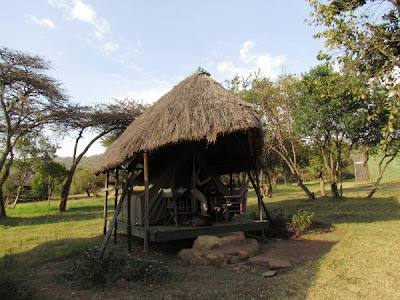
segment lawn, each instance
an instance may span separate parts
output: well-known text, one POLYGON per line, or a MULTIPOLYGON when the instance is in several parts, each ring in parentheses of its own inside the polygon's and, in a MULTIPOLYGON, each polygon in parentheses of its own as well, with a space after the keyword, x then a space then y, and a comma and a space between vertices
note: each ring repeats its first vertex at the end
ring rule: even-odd
MULTIPOLYGON (((58 213, 58 202, 19 203, 15 209, 8 208, 8 217, 0 221, 0 293, 10 285, 16 285, 21 297, 37 299, 183 299, 381 299, 400 299, 400 261, 397 256, 400 251, 400 180, 388 180, 382 182, 373 199, 362 199, 370 187, 367 183, 344 182, 343 187, 343 199, 337 200, 326 197, 310 202, 297 186, 278 186, 271 198, 264 199, 269 210, 273 215, 283 211, 286 215, 303 209, 315 214, 313 226, 300 240, 278 241, 266 241, 261 247, 266 251, 278 243, 288 251, 293 259, 293 269, 282 271, 272 278, 261 278, 262 270, 256 268, 254 273, 236 274, 231 267, 195 267, 182 264, 176 258, 177 251, 183 247, 190 247, 192 241, 157 244, 150 245, 150 256, 157 256, 170 266, 171 274, 162 281, 151 284, 144 282, 133 283, 121 282, 85 290, 61 276, 69 271, 74 262, 80 259, 82 252, 89 247, 98 246, 102 243, 102 198, 71 197, 65 213, 58 213), (309 255, 304 249, 314 255, 309 255)), ((257 209, 254 191, 250 191, 247 218, 257 209)), ((133 251, 136 256, 143 256, 143 241, 134 239, 133 251)), ((109 249, 125 251, 125 237, 121 236, 117 245, 110 243, 109 249)), ((318 196, 318 184, 309 183, 308 187, 318 196)))

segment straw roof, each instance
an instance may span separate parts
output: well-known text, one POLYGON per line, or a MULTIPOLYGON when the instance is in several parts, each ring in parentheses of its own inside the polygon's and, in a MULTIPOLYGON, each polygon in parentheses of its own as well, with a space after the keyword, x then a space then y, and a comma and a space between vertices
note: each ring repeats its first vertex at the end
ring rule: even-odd
POLYGON ((261 128, 261 123, 258 115, 252 106, 225 89, 205 72, 196 72, 182 81, 139 116, 123 133, 120 137, 111 144, 100 159, 95 171, 96 174, 118 167, 141 151, 151 151, 166 145, 205 140, 209 143, 215 143, 218 136, 240 131, 245 131, 252 128, 261 128))

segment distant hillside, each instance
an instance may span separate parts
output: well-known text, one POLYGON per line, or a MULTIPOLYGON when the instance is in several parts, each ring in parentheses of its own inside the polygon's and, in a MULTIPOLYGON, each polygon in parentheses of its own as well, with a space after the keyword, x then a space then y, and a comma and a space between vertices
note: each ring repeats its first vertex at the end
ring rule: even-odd
MULTIPOLYGON (((101 154, 97 155, 90 156, 88 157, 84 156, 78 166, 79 167, 87 167, 92 168, 94 165, 98 160, 100 158, 101 154)), ((55 161, 64 164, 67 169, 68 169, 71 167, 72 163, 72 157, 57 157, 53 160, 55 161)))

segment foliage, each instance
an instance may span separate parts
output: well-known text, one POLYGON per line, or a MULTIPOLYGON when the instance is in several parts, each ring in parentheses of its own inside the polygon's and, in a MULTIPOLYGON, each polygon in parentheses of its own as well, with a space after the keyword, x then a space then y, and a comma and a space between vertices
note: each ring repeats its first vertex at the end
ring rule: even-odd
POLYGON ((310 24, 322 26, 323 30, 314 36, 325 39, 325 46, 329 53, 320 54, 320 59, 328 59, 337 58, 340 64, 352 69, 359 74, 369 79, 372 93, 377 92, 376 85, 384 86, 386 96, 381 98, 379 105, 374 105, 369 113, 372 121, 377 117, 384 117, 385 125, 380 127, 382 131, 380 146, 384 153, 382 160, 378 178, 373 183, 374 187, 367 197, 371 197, 376 190, 380 180, 388 164, 392 162, 398 153, 400 148, 399 136, 400 124, 399 102, 400 82, 399 56, 400 52, 399 42, 400 36, 400 2, 389 0, 368 0, 364 1, 354 0, 345 1, 341 0, 328 1, 308 0, 312 8, 310 24))
POLYGON ((44 197, 50 198, 53 192, 56 188, 58 186, 63 182, 67 175, 67 171, 64 165, 53 161, 43 161, 36 165, 35 170, 36 172, 32 182, 32 192, 35 196, 44 197))
POLYGON ((269 229, 265 231, 265 234, 267 238, 279 238, 286 239, 290 238, 293 234, 292 232, 289 232, 288 228, 288 224, 290 219, 290 215, 286 214, 283 210, 274 210, 270 213, 273 220, 273 221, 270 225, 269 229))
POLYGON ((7 299, 26 300, 30 299, 34 296, 35 292, 34 288, 25 282, 24 279, 19 278, 17 279, 12 277, 12 275, 5 272, 0 272, 0 299, 7 299))
POLYGON ((292 215, 292 221, 290 225, 296 231, 297 229, 296 235, 300 234, 300 235, 307 229, 311 226, 313 217, 314 217, 314 213, 310 213, 305 210, 298 210, 297 212, 292 215))
POLYGON ((104 186, 105 179, 105 175, 101 174, 97 176, 93 174, 93 173, 89 167, 81 167, 83 168, 78 168, 75 173, 72 184, 73 191, 74 193, 91 192, 96 193, 96 191, 100 188, 104 186))
POLYGON ((85 106, 77 106, 70 112, 68 125, 70 130, 74 133, 75 137, 74 151, 72 155, 71 164, 67 178, 62 190, 60 205, 60 211, 65 211, 68 197, 75 171, 78 165, 91 146, 98 140, 111 135, 113 136, 121 134, 144 110, 147 106, 141 103, 129 99, 121 100, 115 99, 115 102, 106 104, 104 103, 93 106, 95 107, 85 106), (84 135, 89 133, 93 135, 80 154, 77 152, 78 146, 84 135))
MULTIPOLYGON (((23 137, 34 137, 50 124, 63 122, 62 116, 68 106, 68 100, 58 82, 54 79, 45 73, 50 69, 50 64, 42 58, 38 56, 34 56, 5 48, 0 48, 0 108, 2 117, 0 119, 0 145, 1 149, 0 162, 0 199, 3 199, 2 190, 3 186, 7 179, 14 161, 14 151, 17 144, 23 137)), ((6 215, 4 207, 3 201, 0 201, 0 217, 6 215)))
POLYGON ((361 77, 347 70, 342 70, 342 73, 335 72, 330 64, 323 64, 313 68, 309 72, 304 74, 299 84, 299 92, 297 96, 297 105, 293 110, 294 128, 304 139, 308 139, 317 153, 321 153, 325 168, 330 175, 332 195, 338 197, 337 185, 343 168, 348 161, 353 146, 359 144, 367 136, 372 136, 373 130, 372 123, 368 124, 367 121, 370 98, 365 96, 365 83, 361 77))
POLYGON ((120 253, 108 252, 99 260, 100 248, 96 246, 85 251, 84 252, 79 263, 75 264, 71 271, 64 275, 65 277, 73 279, 79 282, 86 287, 91 287, 105 284, 110 281, 116 281, 120 279, 123 279, 127 281, 137 281, 154 282, 160 280, 169 274, 169 268, 161 261, 145 258, 138 258, 134 257, 130 254, 124 254, 120 253))
POLYGON ((293 127, 293 120, 291 113, 296 104, 297 84, 298 79, 291 75, 282 75, 274 82, 263 76, 258 72, 251 75, 247 78, 234 77, 228 84, 228 88, 246 101, 252 103, 259 112, 263 119, 265 137, 264 142, 265 146, 264 153, 265 151, 264 167, 267 173, 271 173, 275 170, 285 171, 289 169, 291 173, 296 179, 297 183, 304 191, 310 199, 314 199, 313 194, 308 191, 301 178, 301 166, 307 165, 308 149, 307 144, 298 136, 293 127))

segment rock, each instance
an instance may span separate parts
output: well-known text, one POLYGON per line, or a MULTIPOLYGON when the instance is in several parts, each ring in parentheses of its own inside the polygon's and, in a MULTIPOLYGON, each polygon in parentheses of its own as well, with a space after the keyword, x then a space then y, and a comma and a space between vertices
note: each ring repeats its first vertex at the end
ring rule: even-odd
POLYGON ((249 258, 249 261, 252 263, 260 265, 267 266, 272 269, 289 268, 293 267, 292 266, 290 262, 288 261, 276 258, 268 257, 260 255, 261 256, 254 256, 249 258))
POLYGON ((232 256, 228 259, 228 263, 231 264, 235 264, 240 262, 241 260, 242 262, 242 258, 241 258, 237 255, 233 256, 232 256))
POLYGON ((272 270, 262 273, 262 275, 264 278, 269 277, 271 277, 275 275, 277 271, 275 270, 272 270))
POLYGON ((289 268, 292 268, 292 266, 290 262, 288 261, 276 258, 271 258, 270 256, 269 260, 269 264, 271 269, 289 268))
POLYGON ((200 236, 194 241, 192 249, 182 249, 178 254, 178 258, 184 262, 189 262, 194 265, 217 265, 222 266, 228 263, 231 264, 235 264, 259 253, 260 249, 259 243, 254 239, 246 239, 243 232, 236 232, 229 235, 217 236, 205 235, 207 236, 200 236))
POLYGON ((199 236, 195 241, 193 244, 192 248, 200 249, 204 248, 205 249, 215 249, 223 246, 234 245, 238 245, 242 243, 246 242, 246 239, 243 232, 235 232, 231 234, 223 236, 215 236, 209 235, 199 236))
POLYGON ((238 256, 241 260, 244 260, 249 258, 250 257, 250 253, 247 251, 239 251, 238 256))
POLYGON ((269 268, 270 267, 269 262, 269 258, 264 256, 254 256, 249 258, 249 262, 253 264, 261 265, 269 268))
POLYGON ((202 248, 207 249, 215 249, 220 247, 221 246, 221 242, 219 237, 215 236, 207 235, 203 235, 205 236, 199 236, 194 242, 192 248, 198 249, 202 248))
POLYGON ((225 257, 223 253, 218 252, 215 252, 207 254, 205 258, 209 261, 210 265, 222 265, 226 263, 225 257))

